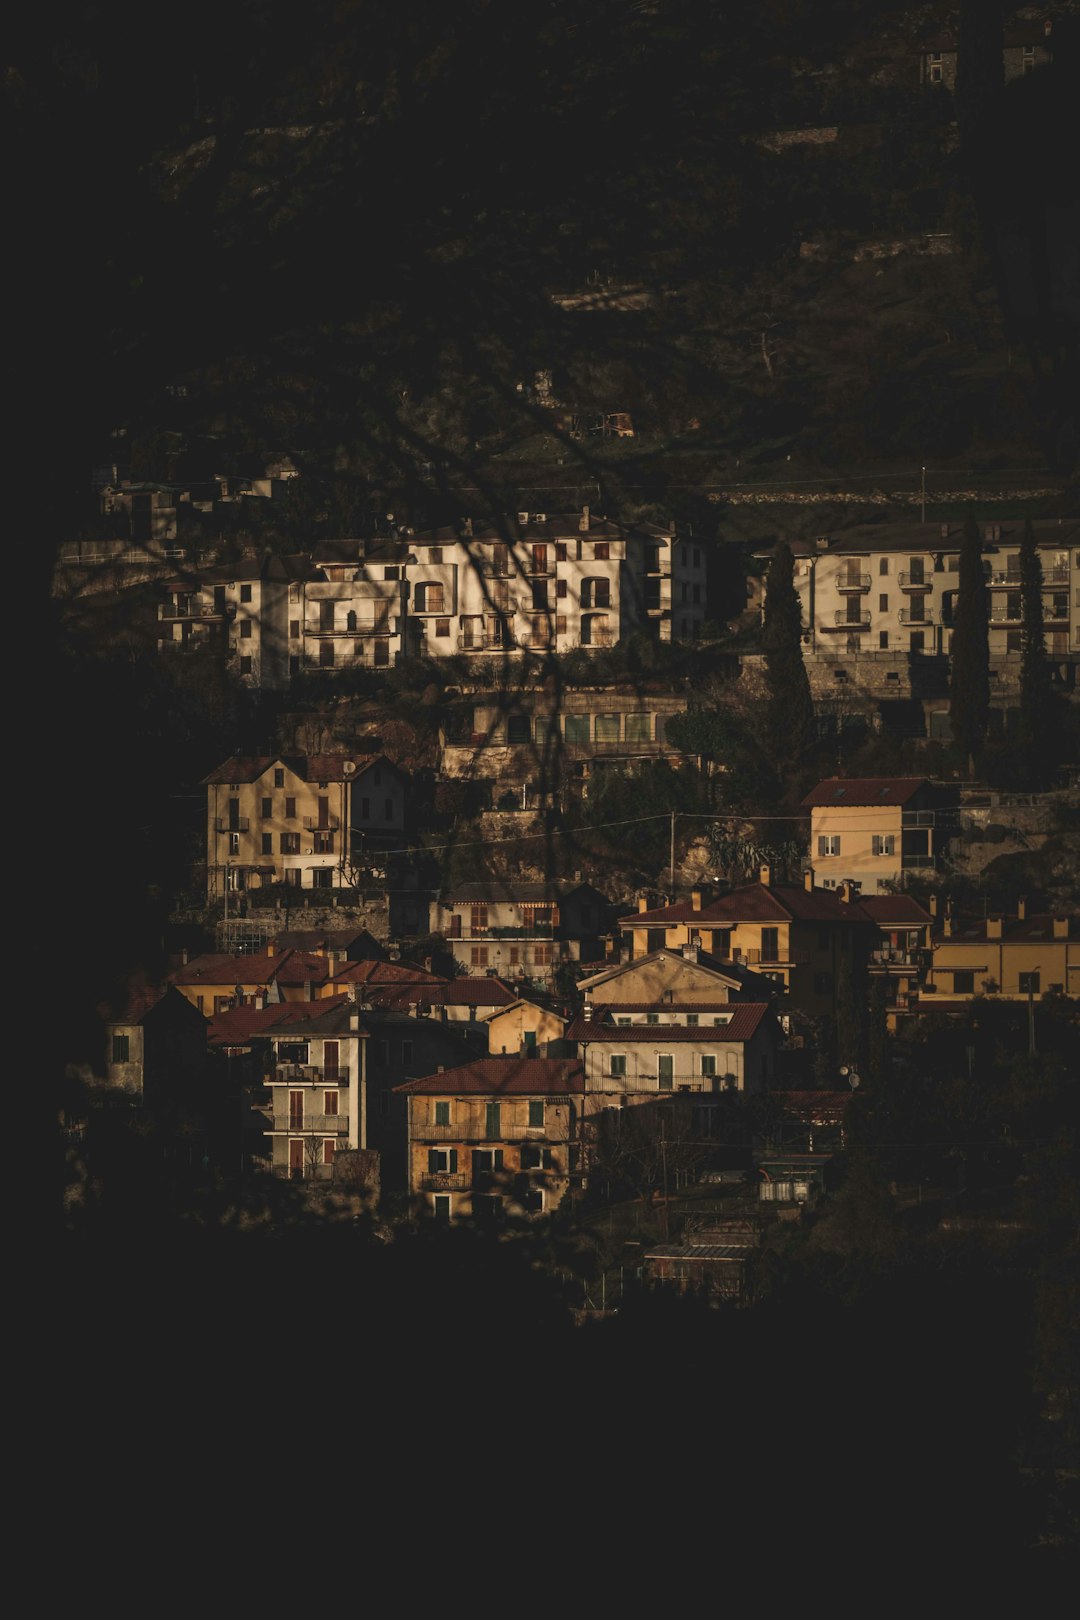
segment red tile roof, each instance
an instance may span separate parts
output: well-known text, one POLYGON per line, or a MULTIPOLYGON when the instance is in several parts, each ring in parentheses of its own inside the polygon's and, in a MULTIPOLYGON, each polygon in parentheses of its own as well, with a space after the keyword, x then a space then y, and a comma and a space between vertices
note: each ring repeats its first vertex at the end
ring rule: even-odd
POLYGON ((906 894, 859 895, 859 905, 880 928, 892 924, 906 926, 925 926, 932 921, 931 915, 913 896, 906 894))
POLYGON ((239 1046, 248 1044, 253 1038, 269 1035, 290 1026, 305 1024, 326 1010, 344 1006, 348 998, 338 997, 315 1002, 297 1003, 274 1003, 262 1008, 246 1005, 215 1014, 209 1021, 208 1042, 213 1047, 239 1046))
POLYGON ((407 986, 439 985, 448 982, 441 976, 406 964, 369 960, 365 960, 341 965, 333 978, 334 983, 348 984, 353 983, 366 986, 377 985, 390 987, 407 986))
POLYGON ((844 901, 838 891, 815 888, 809 891, 800 886, 756 883, 742 887, 717 899, 703 900, 701 910, 695 910, 690 899, 669 906, 621 917, 618 925, 627 928, 664 924, 695 923, 730 926, 740 923, 799 921, 859 923, 866 924, 870 921, 859 900, 844 901))
POLYGON ((901 805, 908 802, 919 790, 929 785, 927 778, 873 778, 832 778, 822 781, 801 800, 801 807, 815 807, 841 805, 864 807, 880 805, 901 805))
POLYGON ((327 980, 330 970, 328 958, 291 950, 236 955, 202 955, 175 969, 169 975, 170 982, 177 984, 219 983, 258 986, 276 982, 293 986, 300 984, 322 984, 327 980))
POLYGON ((485 1095, 493 1097, 508 1095, 547 1095, 579 1093, 585 1088, 582 1066, 578 1060, 522 1057, 488 1057, 394 1087, 395 1092, 437 1095, 485 1095))
POLYGON ((203 785, 230 783, 252 783, 259 780, 271 767, 278 765, 286 766, 302 779, 312 783, 338 783, 357 776, 376 763, 384 764, 398 775, 397 767, 384 754, 341 754, 308 756, 287 754, 270 756, 232 756, 201 780, 203 785), (345 772, 345 764, 355 765, 355 771, 345 772))

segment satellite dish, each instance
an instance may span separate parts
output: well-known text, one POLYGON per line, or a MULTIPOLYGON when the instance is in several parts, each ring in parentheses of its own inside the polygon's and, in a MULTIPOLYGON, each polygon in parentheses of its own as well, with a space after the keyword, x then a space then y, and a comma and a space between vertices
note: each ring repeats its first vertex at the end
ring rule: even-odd
POLYGON ((861 1084, 861 1077, 856 1071, 852 1070, 849 1075, 849 1084, 852 1090, 856 1089, 861 1084))
POLYGON ((850 1072, 848 1066, 840 1066, 838 1071, 841 1076, 848 1076, 850 1072))

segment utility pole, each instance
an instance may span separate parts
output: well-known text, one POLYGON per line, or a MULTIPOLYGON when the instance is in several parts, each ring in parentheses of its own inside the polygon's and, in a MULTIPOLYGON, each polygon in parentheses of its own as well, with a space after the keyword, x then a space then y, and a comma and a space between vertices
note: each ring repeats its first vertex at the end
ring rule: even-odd
POLYGON ((1029 1054, 1034 1055, 1036 1051, 1036 1040, 1035 1033, 1033 976, 1029 973, 1027 994, 1028 1006, 1028 1046, 1029 1054))
POLYGON ((921 469, 921 524, 925 526, 925 509, 926 499, 925 476, 926 469, 924 464, 921 469))
POLYGON ((670 903, 674 905, 675 897, 675 840, 676 812, 672 810, 671 815, 670 850, 670 903))

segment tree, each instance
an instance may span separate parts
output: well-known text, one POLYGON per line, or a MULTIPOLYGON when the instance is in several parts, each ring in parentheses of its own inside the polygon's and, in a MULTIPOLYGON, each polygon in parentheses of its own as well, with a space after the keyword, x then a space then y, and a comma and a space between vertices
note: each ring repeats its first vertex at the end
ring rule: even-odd
POLYGON ((1056 698, 1051 682, 1051 673, 1045 650, 1042 591, 1043 577, 1031 522, 1026 520, 1024 527, 1019 560, 1022 617, 1020 691, 1020 721, 1025 759, 1025 774, 1033 787, 1044 787, 1052 775, 1055 761, 1055 720, 1056 698))
POLYGON ((989 662, 988 621, 981 538, 974 518, 970 514, 965 523, 959 559, 958 595, 951 650, 950 691, 950 718, 954 740, 966 758, 972 775, 985 744, 989 717, 989 662))
POLYGON ((767 685, 766 742, 774 761, 798 765, 808 753, 815 739, 813 700, 802 654, 802 614, 800 601, 794 585, 794 561, 790 547, 782 540, 774 549, 767 574, 763 628, 763 644, 767 685))

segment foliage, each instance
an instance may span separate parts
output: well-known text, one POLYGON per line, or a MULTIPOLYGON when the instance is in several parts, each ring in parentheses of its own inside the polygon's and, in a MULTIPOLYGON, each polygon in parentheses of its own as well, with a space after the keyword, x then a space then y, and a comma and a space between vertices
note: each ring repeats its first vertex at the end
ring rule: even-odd
POLYGON ((813 700, 803 658, 801 605, 794 584, 794 558, 787 542, 780 542, 774 549, 766 578, 763 631, 763 645, 768 697, 764 740, 774 765, 780 771, 801 766, 812 749, 815 739, 813 700))

